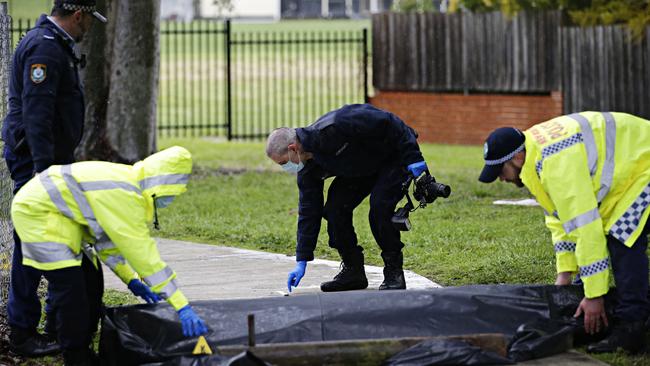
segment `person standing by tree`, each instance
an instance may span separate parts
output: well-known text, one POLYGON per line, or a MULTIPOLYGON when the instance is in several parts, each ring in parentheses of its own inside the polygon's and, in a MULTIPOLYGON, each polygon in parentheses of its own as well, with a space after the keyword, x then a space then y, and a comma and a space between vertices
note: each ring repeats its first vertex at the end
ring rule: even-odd
MULTIPOLYGON (((34 28, 27 33, 18 45, 13 58, 9 89, 9 110, 2 127, 2 137, 5 142, 3 154, 14 183, 14 195, 36 173, 43 171, 53 164, 67 164, 74 162, 74 152, 82 136, 85 109, 83 89, 78 70, 84 66, 84 57, 79 57, 75 46, 89 30, 94 18, 106 23, 105 18, 95 10, 95 0, 55 0, 51 16, 41 15, 34 28)), ((10 350, 22 356, 39 356, 57 352, 59 348, 55 341, 39 334, 36 330, 41 314, 41 306, 37 292, 42 272, 34 268, 23 266, 20 239, 14 231, 15 244, 12 262, 8 309, 8 322, 10 326, 10 350)), ((48 319, 46 331, 54 332, 51 308, 47 306, 48 319)))

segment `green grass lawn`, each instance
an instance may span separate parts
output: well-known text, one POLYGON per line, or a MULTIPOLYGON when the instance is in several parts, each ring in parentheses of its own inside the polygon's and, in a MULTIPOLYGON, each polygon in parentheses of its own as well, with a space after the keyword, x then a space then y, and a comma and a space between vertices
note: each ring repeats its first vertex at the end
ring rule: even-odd
MULTIPOLYGON (((503 184, 483 185, 476 181, 482 158, 481 147, 424 145, 423 152, 433 173, 439 181, 451 185, 453 193, 449 199, 441 199, 424 209, 411 214, 413 230, 404 234, 406 267, 415 271, 444 285, 457 285, 481 283, 547 283, 554 280, 554 256, 549 233, 544 229, 542 209, 527 207, 498 207, 491 204, 493 200, 501 198, 527 198, 527 192, 503 184)), ((186 147, 195 154, 196 170, 188 191, 174 203, 174 209, 160 216, 163 226, 161 235, 176 238, 265 250, 290 255, 294 254, 298 193, 293 175, 284 174, 264 156, 263 143, 222 143, 205 140, 162 139, 161 147, 178 144, 186 147), (222 174, 236 169, 248 169, 235 174, 222 174)), ((368 199, 355 212, 355 221, 360 243, 364 246, 369 263, 379 265, 382 261, 368 225, 368 199)), ((323 224, 316 255, 337 260, 337 254, 328 248, 325 222, 323 224)))

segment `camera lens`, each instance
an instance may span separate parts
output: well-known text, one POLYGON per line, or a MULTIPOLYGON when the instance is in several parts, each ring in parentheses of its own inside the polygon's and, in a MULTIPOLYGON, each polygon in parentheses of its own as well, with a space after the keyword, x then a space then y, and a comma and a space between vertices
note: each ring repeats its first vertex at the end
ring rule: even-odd
POLYGON ((432 185, 434 185, 436 191, 435 195, 439 197, 447 198, 450 196, 451 190, 450 186, 444 184, 438 183, 432 183, 432 185))

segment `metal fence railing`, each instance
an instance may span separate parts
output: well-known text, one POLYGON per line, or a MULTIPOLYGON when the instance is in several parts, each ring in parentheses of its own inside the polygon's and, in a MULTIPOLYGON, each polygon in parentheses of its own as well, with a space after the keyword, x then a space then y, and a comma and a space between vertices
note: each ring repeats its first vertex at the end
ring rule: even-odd
MULTIPOLYGON (((12 234, 13 230, 10 219, 10 207, 12 196, 12 189, 13 185, 7 168, 4 159, 0 159, 0 318, 4 318, 6 314, 6 306, 8 298, 8 291, 10 275, 11 261, 13 250, 13 238, 12 234)), ((8 15, 6 2, 0 2, 0 127, 7 112, 8 104, 7 100, 8 90, 8 79, 11 57, 11 38, 10 25, 11 21, 8 15)), ((0 152, 4 148, 3 143, 0 139, 0 152)))
POLYGON ((323 114, 344 104, 366 102, 368 93, 367 31, 314 31, 260 32, 232 31, 230 22, 196 21, 190 23, 164 22, 161 26, 160 49, 161 60, 158 118, 158 128, 164 136, 223 136, 229 139, 252 139, 263 138, 274 128, 281 126, 300 126, 308 124, 323 114))
MULTIPOLYGON (((366 30, 346 31, 269 31, 265 32, 233 31, 229 22, 197 20, 192 22, 162 22, 160 28, 160 78, 158 98, 157 127, 161 136, 221 136, 230 139, 257 139, 265 137, 272 129, 282 126, 305 126, 323 114, 344 104, 366 102, 368 98, 368 34, 366 30)), ((35 21, 18 19, 13 24, 11 31, 13 45, 17 44, 22 35, 34 25, 35 21)))

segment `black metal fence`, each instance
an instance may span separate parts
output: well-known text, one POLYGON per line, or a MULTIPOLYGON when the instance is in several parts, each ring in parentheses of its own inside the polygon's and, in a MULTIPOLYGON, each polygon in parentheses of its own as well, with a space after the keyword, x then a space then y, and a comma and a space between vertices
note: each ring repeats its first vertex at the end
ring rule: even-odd
MULTIPOLYGON (((273 31, 268 32, 233 31, 230 22, 199 20, 191 22, 163 22, 161 26, 160 49, 160 75, 158 113, 158 131, 163 136, 217 136, 232 139, 257 139, 265 137, 272 129, 281 126, 305 126, 330 110, 351 103, 362 103, 368 101, 368 30, 352 31, 273 31)), ((30 21, 18 20, 12 26, 14 44, 34 23, 30 21)))

